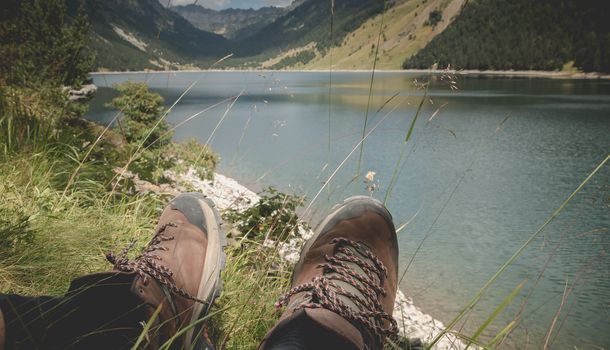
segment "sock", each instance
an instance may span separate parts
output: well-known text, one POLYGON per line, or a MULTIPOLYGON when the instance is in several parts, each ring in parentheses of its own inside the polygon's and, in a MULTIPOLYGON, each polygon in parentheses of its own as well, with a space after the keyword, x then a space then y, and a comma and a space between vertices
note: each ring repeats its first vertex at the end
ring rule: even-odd
POLYGON ((268 340, 267 350, 334 350, 338 349, 345 350, 355 350, 354 346, 335 334, 309 318, 306 314, 302 314, 291 321, 281 333, 274 336, 268 340))
POLYGON ((142 330, 140 322, 146 319, 142 303, 130 291, 133 275, 121 274, 97 274, 84 277, 73 282, 68 292, 63 297, 31 297, 16 295, 0 295, 0 308, 4 314, 6 334, 5 349, 129 349, 142 330))

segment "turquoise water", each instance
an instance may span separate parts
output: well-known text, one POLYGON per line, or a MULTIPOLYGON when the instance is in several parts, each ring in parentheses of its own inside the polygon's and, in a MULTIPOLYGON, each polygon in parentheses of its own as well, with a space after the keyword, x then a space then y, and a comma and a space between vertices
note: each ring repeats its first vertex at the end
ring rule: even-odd
MULTIPOLYGON (((610 152, 610 81, 486 78, 460 78, 454 92, 439 76, 433 79, 412 137, 405 147, 403 141, 424 92, 412 82, 427 76, 404 73, 377 73, 372 91, 367 131, 376 128, 365 141, 360 172, 376 171, 374 197, 383 200, 402 148, 406 147, 405 158, 387 204, 398 226, 409 223, 399 234, 402 273, 408 267, 400 287, 426 312, 447 324, 494 273, 511 256, 610 152)), ((91 107, 90 118, 106 124, 115 113, 102 105, 115 95, 111 85, 129 79, 149 82, 150 87, 164 96, 169 107, 190 84, 197 82, 167 117, 172 124, 180 123, 208 106, 232 96, 239 96, 227 113, 231 101, 224 102, 176 129, 175 140, 194 138, 207 142, 223 157, 218 170, 257 190, 270 185, 313 197, 361 138, 369 92, 370 73, 333 73, 331 82, 328 73, 264 72, 209 72, 199 73, 98 74, 93 77, 100 90, 91 107)), ((490 328, 486 339, 515 319, 519 325, 502 346, 506 348, 542 348, 554 319, 554 327, 548 342, 553 349, 610 349, 610 199, 610 165, 606 165, 498 280, 469 315, 463 330, 471 335, 512 290, 523 283, 521 293, 490 328)), ((360 152, 356 150, 313 204, 310 218, 314 223, 333 202, 352 194, 369 194, 362 176, 355 178, 360 152)))

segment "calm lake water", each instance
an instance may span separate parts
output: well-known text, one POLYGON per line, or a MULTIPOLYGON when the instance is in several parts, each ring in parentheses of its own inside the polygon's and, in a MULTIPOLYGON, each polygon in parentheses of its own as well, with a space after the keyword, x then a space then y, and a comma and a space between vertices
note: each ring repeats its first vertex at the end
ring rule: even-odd
MULTIPOLYGON (((384 199, 401 152, 406 146, 404 162, 387 203, 397 226, 409 223, 399 234, 402 273, 409 266, 400 287, 426 312, 447 324, 498 269, 527 240, 610 152, 610 81, 488 78, 458 78, 455 92, 439 76, 433 78, 410 142, 403 142, 424 91, 414 85, 414 79, 425 80, 427 75, 376 73, 369 111, 367 131, 376 128, 365 141, 360 172, 376 171, 374 198, 384 199)), ((111 85, 126 80, 147 81, 152 89, 164 96, 169 107, 193 82, 197 82, 169 114, 168 121, 176 125, 219 101, 219 105, 193 118, 176 130, 175 140, 197 139, 209 143, 223 157, 218 170, 257 190, 271 185, 313 198, 322 185, 356 145, 362 136, 371 73, 332 73, 332 82, 328 73, 266 72, 210 72, 202 73, 96 74, 93 80, 100 88, 88 116, 105 124, 117 113, 103 107, 115 94, 111 85), (220 101, 239 96, 230 110, 231 101, 220 101)), ((493 285, 469 315, 464 329, 471 335, 514 289, 523 284, 520 294, 489 329, 496 333, 515 318, 519 326, 503 344, 504 348, 542 348, 550 328, 552 349, 610 349, 610 165, 606 165, 493 285)), ((313 222, 332 204, 348 195, 368 194, 362 175, 354 180, 360 152, 356 150, 314 203, 313 222)))

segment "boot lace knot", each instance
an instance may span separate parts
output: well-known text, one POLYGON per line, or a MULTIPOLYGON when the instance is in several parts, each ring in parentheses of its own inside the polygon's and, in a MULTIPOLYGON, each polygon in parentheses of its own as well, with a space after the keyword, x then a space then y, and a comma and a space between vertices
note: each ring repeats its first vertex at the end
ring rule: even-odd
POLYGON ((178 227, 178 225, 170 222, 160 226, 156 231, 150 242, 135 259, 129 260, 127 257, 128 252, 134 247, 135 241, 126 247, 117 255, 111 252, 106 254, 106 259, 113 265, 116 270, 129 273, 136 273, 142 278, 144 285, 148 285, 150 277, 167 288, 172 292, 176 294, 197 302, 206 303, 191 295, 186 291, 176 285, 172 277, 173 273, 169 268, 159 263, 163 259, 154 252, 159 251, 166 251, 169 249, 161 245, 162 242, 172 240, 175 238, 166 232, 167 228, 172 227, 178 227))
POLYGON ((323 268, 324 274, 313 278, 311 282, 305 283, 294 287, 280 298, 276 304, 278 308, 287 304, 290 298, 294 295, 302 292, 306 293, 304 299, 295 309, 312 308, 321 308, 333 311, 353 324, 362 326, 370 331, 379 343, 382 343, 384 338, 398 333, 397 323, 392 316, 384 311, 379 298, 385 296, 386 292, 382 286, 387 274, 387 270, 383 263, 364 244, 344 238, 332 239, 331 244, 335 244, 333 256, 325 255, 325 263, 318 265, 319 268, 323 268), (359 293, 352 292, 339 285, 337 281, 341 281, 355 288, 359 293), (349 306, 340 296, 346 297, 357 307, 349 306), (357 271, 354 266, 358 266, 363 273, 357 271))

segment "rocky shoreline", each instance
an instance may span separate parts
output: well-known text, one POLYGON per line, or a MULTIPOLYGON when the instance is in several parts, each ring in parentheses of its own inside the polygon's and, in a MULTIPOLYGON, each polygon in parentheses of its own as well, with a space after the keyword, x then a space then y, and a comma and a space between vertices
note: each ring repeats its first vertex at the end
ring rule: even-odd
MULTIPOLYGON (((179 174, 173 171, 166 171, 164 175, 175 183, 174 184, 157 186, 138 179, 137 175, 130 174, 126 177, 131 177, 134 182, 137 191, 141 193, 153 192, 163 194, 175 195, 182 192, 195 191, 203 193, 214 202, 220 211, 231 209, 244 210, 259 201, 260 197, 252 191, 231 178, 215 172, 213 181, 201 179, 191 167, 185 174, 179 174)), ((414 304, 412 299, 406 296, 402 291, 398 290, 393 312, 393 316, 398 323, 400 335, 411 340, 419 339, 422 344, 430 343, 444 328, 443 323, 423 312, 414 304)), ((288 241, 280 246, 280 254, 288 263, 293 263, 298 260, 301 246, 313 233, 309 231, 300 232, 299 236, 288 241)), ((455 336, 447 333, 432 349, 445 350, 464 350, 467 345, 455 336)), ((478 348, 471 345, 472 349, 478 348)))

